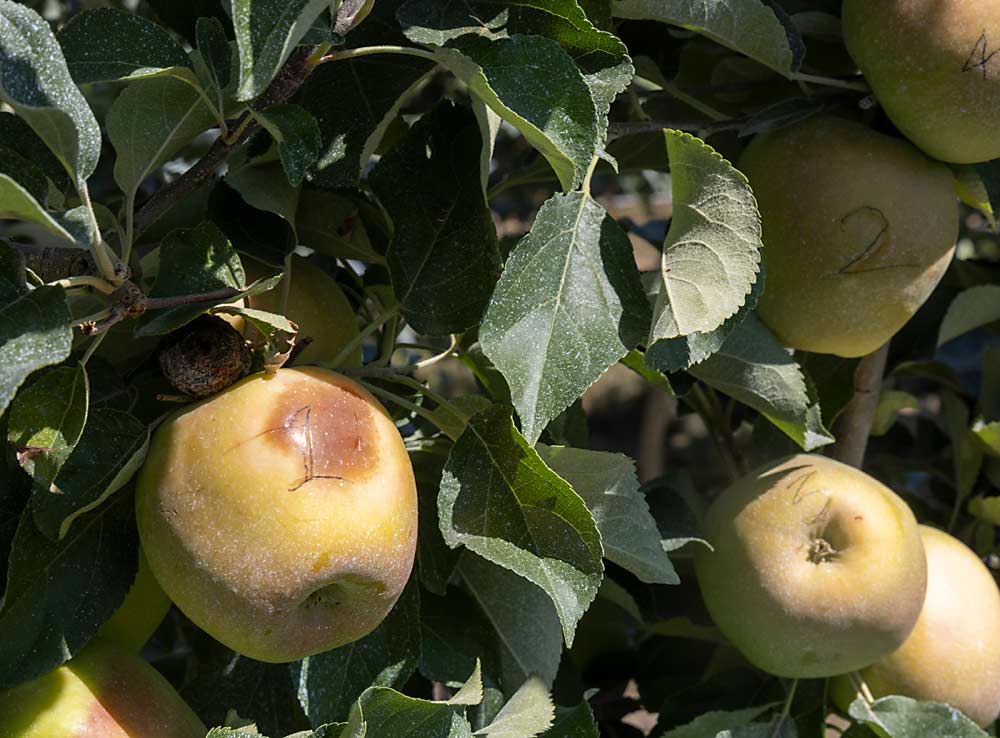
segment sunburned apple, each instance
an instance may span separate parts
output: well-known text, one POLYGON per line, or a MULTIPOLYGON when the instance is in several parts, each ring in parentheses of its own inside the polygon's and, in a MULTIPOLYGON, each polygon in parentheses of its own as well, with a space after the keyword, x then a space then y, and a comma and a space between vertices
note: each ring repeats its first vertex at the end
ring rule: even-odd
POLYGON ((765 287, 757 306, 760 317, 788 347, 855 358, 870 353, 890 339, 912 316, 932 292, 950 263, 958 235, 959 211, 952 173, 943 165, 931 161, 906 141, 886 136, 855 122, 831 117, 820 117, 755 138, 738 163, 754 191, 761 212, 765 287))
POLYGON ((43 676, 0 693, 0 735, 4 738, 204 738, 206 730, 198 718, 172 687, 153 667, 124 648, 97 637, 71 660, 43 676))
POLYGON ((306 367, 251 376, 209 399, 181 411, 157 429, 137 484, 137 518, 140 537, 154 575, 173 602, 202 629, 236 651, 263 662, 287 662, 339 646, 365 636, 383 620, 403 590, 413 565, 417 528, 417 499, 412 467, 397 427, 379 403, 355 381, 326 370, 306 367))
POLYGON ((706 538, 714 549, 699 551, 695 562, 697 576, 708 610, 723 634, 758 668, 778 676, 813 678, 833 676, 871 664, 903 643, 917 621, 926 589, 927 567, 916 520, 907 505, 887 487, 861 471, 825 457, 803 454, 768 464, 733 484, 710 506, 705 525, 706 538))

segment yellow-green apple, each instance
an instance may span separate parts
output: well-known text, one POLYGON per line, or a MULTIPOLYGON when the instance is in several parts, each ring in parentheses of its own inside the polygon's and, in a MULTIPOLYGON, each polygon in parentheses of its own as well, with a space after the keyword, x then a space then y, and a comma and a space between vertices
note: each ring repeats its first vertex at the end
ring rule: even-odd
MULTIPOLYGON (((283 283, 279 283, 274 289, 248 298, 249 307, 269 312, 283 314, 298 325, 297 342, 310 341, 296 356, 293 364, 302 365, 329 362, 336 358, 347 344, 357 339, 359 330, 354 311, 339 285, 323 270, 302 257, 292 256, 290 269, 285 278, 291 280, 285 311, 281 309, 283 283)), ((272 273, 261 265, 248 259, 245 265, 248 283, 272 273)), ((359 341, 342 363, 346 365, 359 365, 363 356, 359 341)))
POLYGON ((958 234, 959 209, 951 172, 943 165, 930 161, 909 143, 876 132, 856 122, 830 117, 819 117, 756 137, 741 157, 739 165, 748 178, 761 211, 765 288, 757 306, 760 317, 785 344, 800 350, 854 357, 869 354, 890 339, 926 300, 943 275, 951 259, 958 234))
POLYGON ((207 731, 198 718, 167 681, 152 666, 124 648, 97 637, 68 662, 40 677, 0 693, 0 735, 4 738, 203 738, 207 731))
MULTIPOLYGON (((860 672, 874 696, 901 695, 920 700, 947 703, 957 708, 984 727, 994 722, 1000 712, 1000 593, 992 575, 975 553, 957 539, 937 529, 921 526, 920 530, 927 558, 928 584, 922 611, 912 633, 899 648, 860 672)), ((845 675, 836 679, 833 688, 834 699, 845 710, 856 694, 845 675)))
POLYGON ((996 135, 1000 114, 1000 3, 990 0, 845 0, 842 7, 844 43, 886 112, 900 131, 929 155, 947 162, 974 163, 1000 158, 1000 138, 996 135))
POLYGON ((154 575, 173 602, 197 625, 234 650, 261 661, 286 662, 340 646, 366 635, 382 621, 402 592, 412 567, 417 531, 417 501, 413 471, 399 431, 381 405, 355 381, 322 368, 301 368, 254 375, 170 418, 156 431, 137 484, 137 518, 140 537, 154 575))
POLYGON ((699 551, 695 560, 697 577, 709 612, 721 631, 753 665, 778 676, 815 678, 836 675, 871 664, 903 643, 917 621, 926 588, 927 568, 916 519, 904 501, 877 480, 854 468, 819 455, 800 454, 767 464, 732 485, 712 504, 706 517, 705 534, 713 550, 699 551))
POLYGON ((149 568, 144 552, 140 547, 138 570, 133 584, 121 606, 101 628, 98 634, 106 640, 113 641, 134 652, 138 652, 163 620, 172 604, 157 582, 149 568))

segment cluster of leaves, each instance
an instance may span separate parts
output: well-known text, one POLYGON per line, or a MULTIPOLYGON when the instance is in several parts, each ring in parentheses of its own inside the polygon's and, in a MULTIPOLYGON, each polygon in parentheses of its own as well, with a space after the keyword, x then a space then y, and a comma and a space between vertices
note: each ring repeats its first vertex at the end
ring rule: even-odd
MULTIPOLYGON (((217 2, 150 1, 140 14, 114 8, 83 10, 55 29, 25 4, 0 0, 0 215, 14 222, 0 248, 0 424, 7 441, 0 482, 0 555, 7 564, 0 614, 0 688, 41 675, 75 654, 122 602, 138 561, 130 484, 171 393, 155 363, 156 341, 210 309, 242 314, 260 330, 265 364, 294 328, 284 317, 230 305, 276 285, 277 277, 246 283, 245 258, 280 267, 299 245, 336 270, 379 354, 369 384, 395 406, 418 475, 421 537, 413 582, 383 625, 362 641, 286 666, 267 666, 224 651, 174 612, 163 652, 187 644, 184 696, 214 726, 234 710, 274 737, 303 727, 312 736, 597 736, 588 691, 603 649, 631 653, 624 675, 639 682, 641 699, 673 738, 771 735, 778 682, 743 668, 697 677, 713 652, 726 649, 700 609, 688 574, 702 499, 680 472, 640 485, 629 456, 588 449, 580 397, 616 363, 630 369, 654 391, 676 395, 703 418, 735 472, 745 468, 735 431, 752 429, 752 456, 761 459, 833 443, 832 424, 851 396, 854 361, 789 353, 752 312, 764 286, 760 217, 745 177, 727 159, 749 135, 795 122, 823 110, 856 108, 863 94, 850 86, 809 86, 844 63, 829 2, 648 0, 342 0, 232 0, 230 17, 217 2), (627 229, 593 195, 598 181, 670 168, 674 218, 654 240, 660 268, 639 274, 627 229), (476 382, 476 394, 448 398, 386 368, 405 329, 432 346, 446 340, 476 382), (521 187, 545 194, 528 233, 514 242, 498 239, 492 211, 521 187), (538 153, 521 168, 496 153, 514 137, 538 153), (456 692, 432 702, 431 683, 456 692)), ((970 253, 896 347, 875 428, 888 442, 874 463, 903 491, 924 483, 926 515, 963 523, 982 551, 991 551, 1000 517, 1000 351, 982 352, 982 393, 945 361, 927 359, 926 335, 952 346, 1000 319, 997 265, 972 263, 983 247, 970 239, 970 253), (942 403, 934 420, 950 441, 895 421, 931 394, 942 403), (893 441, 913 431, 919 443, 893 441)), ((851 707, 851 737, 983 733, 949 709, 890 698, 851 707)), ((783 735, 820 736, 828 712, 821 684, 802 687, 783 735)), ((1000 197, 991 165, 958 171, 964 197, 991 217, 990 198, 1000 197)), ((212 736, 256 734, 233 722, 212 736)))

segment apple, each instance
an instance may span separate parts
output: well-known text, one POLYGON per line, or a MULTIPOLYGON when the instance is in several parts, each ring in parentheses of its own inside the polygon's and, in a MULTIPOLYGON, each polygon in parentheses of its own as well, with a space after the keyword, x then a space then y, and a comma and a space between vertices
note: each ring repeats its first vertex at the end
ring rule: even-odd
MULTIPOLYGON (((336 281, 320 268, 303 257, 293 255, 290 269, 285 278, 291 280, 286 309, 282 311, 281 306, 283 283, 268 291, 248 298, 248 303, 251 308, 284 315, 298 325, 297 341, 310 340, 307 346, 294 357, 293 365, 317 364, 332 361, 348 343, 358 338, 359 330, 354 310, 336 281)), ((271 271, 259 264, 248 260, 245 266, 248 282, 270 275, 271 271)), ((346 365, 360 365, 362 357, 360 341, 342 363, 346 365)))
POLYGON ((301 368, 250 376, 211 398, 180 411, 157 429, 137 482, 137 526, 152 572, 169 597, 193 622, 222 643, 251 658, 269 662, 287 662, 339 646, 365 636, 384 619, 403 590, 413 565, 417 528, 417 499, 413 472, 402 438, 383 407, 355 381, 321 368, 301 368))
POLYGON ((927 567, 916 520, 907 505, 886 486, 855 468, 819 455, 801 454, 767 464, 733 484, 716 499, 706 515, 705 535, 713 550, 699 550, 695 560, 696 574, 707 607, 718 628, 754 666, 781 677, 824 678, 867 666, 901 645, 917 621, 926 589, 927 567))
POLYGON ((4 738, 203 738, 207 731, 198 718, 172 687, 153 667, 126 649, 97 637, 68 662, 40 677, 0 693, 0 735, 4 738))
POLYGON ((761 215, 765 288, 757 306, 760 317, 786 345, 800 350, 852 357, 867 355, 888 341, 913 315, 937 285, 952 258, 959 228, 959 209, 951 172, 943 165, 930 161, 909 143, 876 132, 858 123, 831 117, 819 117, 756 137, 742 155, 738 166, 746 175, 757 199, 761 215))
POLYGON ((1000 157, 1000 138, 995 134, 1000 116, 1000 6, 995 0, 845 0, 842 7, 844 43, 886 112, 901 132, 933 158, 956 163, 977 163, 1000 157))
POLYGON ((158 583, 151 572, 143 550, 140 547, 138 570, 133 584, 121 606, 101 628, 98 635, 134 652, 138 652, 147 641, 163 620, 170 608, 171 602, 158 583))
MULTIPOLYGON (((920 700, 945 703, 957 708, 984 727, 994 722, 1000 713, 1000 593, 992 575, 972 550, 949 534, 927 526, 920 526, 928 567, 928 587, 920 616, 911 634, 899 648, 860 672, 874 696, 901 695, 920 700)), ((836 679, 831 690, 839 707, 846 710, 855 695, 848 678, 844 676, 836 679)))

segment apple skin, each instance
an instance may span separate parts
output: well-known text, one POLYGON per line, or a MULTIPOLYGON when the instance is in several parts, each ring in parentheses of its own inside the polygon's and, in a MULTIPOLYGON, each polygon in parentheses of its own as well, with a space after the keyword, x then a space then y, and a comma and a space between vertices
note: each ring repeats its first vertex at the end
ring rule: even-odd
POLYGON ((959 227, 959 207, 951 173, 946 166, 930 161, 907 142, 878 133, 858 123, 831 117, 816 117, 796 125, 756 137, 738 162, 756 196, 762 218, 765 288, 756 308, 760 317, 785 345, 801 350, 851 357, 869 354, 890 339, 917 311, 943 276, 953 255, 959 227))
MULTIPOLYGON (((898 649, 860 672, 875 697, 902 695, 919 700, 946 703, 960 710, 984 728, 1000 716, 1000 593, 992 575, 975 553, 957 539, 937 529, 920 526, 928 566, 928 586, 921 614, 911 634, 898 649)), ((835 703, 845 711, 856 694, 846 676, 841 676, 831 685, 835 703)))
MULTIPOLYGON (((274 289, 248 298, 247 302, 251 308, 284 315, 299 326, 297 340, 308 338, 312 341, 294 358, 293 365, 299 366, 333 361, 348 343, 357 338, 359 329, 353 308, 336 281, 320 268, 302 257, 293 255, 289 272, 291 283, 286 309, 282 314, 281 303, 283 283, 279 283, 274 289)), ((274 273, 261 264, 246 260, 247 283, 274 273)), ((362 349, 359 342, 356 347, 341 363, 346 366, 361 365, 362 349)))
POLYGON ((97 637, 68 662, 41 677, 0 693, 0 735, 4 738, 204 738, 206 728, 170 684, 150 665, 126 649, 97 637))
POLYGON ((826 677, 865 667, 901 645, 917 621, 926 588, 927 569, 917 523, 908 506, 888 488, 857 469, 819 455, 801 454, 767 464, 731 485, 711 506, 705 520, 705 535, 714 550, 699 550, 695 560, 696 573, 707 608, 720 630, 753 665, 777 676, 803 678, 826 677))
POLYGON ((137 520, 140 537, 154 575, 173 602, 198 626, 232 649, 262 662, 287 662, 343 645, 366 635, 384 619, 403 590, 412 568, 417 534, 417 497, 412 467, 398 429, 380 404, 356 382, 322 368, 301 368, 250 376, 215 396, 182 411, 164 423, 155 434, 137 484, 137 520))
POLYGON ((170 608, 171 602, 158 583, 150 570, 144 551, 140 547, 138 570, 133 584, 121 606, 101 628, 97 634, 107 640, 112 641, 129 650, 137 653, 148 640, 163 620, 170 608))
POLYGON ((1000 138, 995 134, 1000 121, 1000 55, 992 56, 1000 47, 1000 5, 994 0, 845 0, 842 7, 844 41, 850 54, 863 73, 885 111, 900 131, 930 156, 952 163, 975 163, 1000 158, 1000 138))

